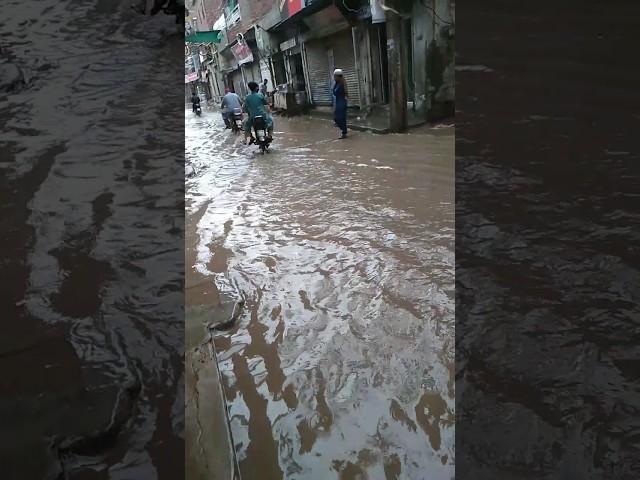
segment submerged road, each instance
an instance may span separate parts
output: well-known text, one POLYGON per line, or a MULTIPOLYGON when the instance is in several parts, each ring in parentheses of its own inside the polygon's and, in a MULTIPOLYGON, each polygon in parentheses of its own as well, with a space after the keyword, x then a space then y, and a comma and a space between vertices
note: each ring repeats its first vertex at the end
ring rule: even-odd
POLYGON ((206 111, 199 119, 186 110, 187 309, 213 312, 202 321, 223 321, 237 298, 247 301, 232 330, 216 334, 215 343, 242 479, 452 479, 454 474, 454 141, 453 128, 420 130, 407 135, 378 136, 355 132, 348 140, 337 140, 337 131, 321 120, 276 118, 273 152, 265 157, 223 128, 219 113, 206 111))
POLYGON ((182 89, 183 69, 178 67, 184 51, 184 40, 171 18, 133 15, 128 1, 73 0, 12 1, 0 2, 0 179, 0 204, 3 280, 0 289, 0 355, 2 442, 0 453, 3 479, 179 479, 184 477, 184 329, 183 174, 182 89))

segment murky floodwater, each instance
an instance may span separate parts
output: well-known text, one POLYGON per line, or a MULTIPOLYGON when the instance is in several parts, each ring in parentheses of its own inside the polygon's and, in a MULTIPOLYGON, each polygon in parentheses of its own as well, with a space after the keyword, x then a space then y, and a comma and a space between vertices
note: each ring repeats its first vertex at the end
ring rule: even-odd
POLYGON ((5 1, 0 5, 3 81, 21 70, 20 78, 0 93, 0 113, 3 119, 0 206, 7 234, 3 239, 7 284, 3 282, 1 366, 4 402, 2 406, 3 438, 3 474, 10 478, 64 478, 175 479, 183 477, 183 362, 184 328, 182 311, 184 255, 181 243, 183 227, 182 141, 181 114, 175 115, 175 106, 182 108, 181 70, 174 62, 183 55, 183 41, 170 18, 145 19, 131 14, 128 2, 43 0, 38 2, 5 1), (159 138, 153 131, 175 132, 159 138))
POLYGON ((217 305, 218 291, 224 305, 243 295, 247 303, 233 330, 218 335, 215 342, 231 415, 232 428, 243 479, 451 479, 454 471, 454 188, 453 129, 419 131, 408 136, 377 136, 358 132, 346 141, 335 140, 337 131, 318 120, 277 118, 273 153, 263 157, 222 128, 218 113, 208 112, 198 118, 186 111, 187 208, 188 212, 187 249, 187 300, 189 305, 217 305))
POLYGON ((637 43, 639 2, 597 3, 544 1, 533 4, 494 2, 469 4, 456 12, 463 27, 457 30, 456 141, 457 363, 457 478, 462 480, 525 479, 635 479, 639 477, 640 353, 639 240, 640 149, 637 132, 640 127, 640 70, 638 62, 631 61, 626 47, 637 43))

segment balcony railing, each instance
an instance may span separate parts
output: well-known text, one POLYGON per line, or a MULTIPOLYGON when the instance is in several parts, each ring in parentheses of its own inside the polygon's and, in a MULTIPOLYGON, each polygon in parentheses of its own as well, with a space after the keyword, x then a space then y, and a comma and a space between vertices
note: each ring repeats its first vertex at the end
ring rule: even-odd
POLYGON ((239 22, 241 19, 239 5, 237 3, 234 7, 230 8, 229 7, 225 8, 225 14, 227 26, 232 26, 239 22))

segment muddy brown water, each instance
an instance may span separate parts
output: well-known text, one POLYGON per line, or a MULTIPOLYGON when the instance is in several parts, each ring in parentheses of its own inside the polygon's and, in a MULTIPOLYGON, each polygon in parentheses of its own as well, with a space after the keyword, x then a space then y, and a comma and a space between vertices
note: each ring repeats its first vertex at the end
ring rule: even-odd
POLYGON ((409 135, 378 136, 356 132, 347 141, 336 140, 337 131, 321 120, 276 118, 276 138, 271 155, 262 156, 222 128, 219 113, 206 110, 200 119, 186 110, 187 227, 187 298, 191 305, 228 304, 242 294, 247 299, 244 310, 233 330, 216 335, 215 345, 223 377, 232 430, 243 479, 451 479, 454 471, 454 128, 416 130, 409 135))
POLYGON ((182 96, 181 71, 174 63, 183 56, 183 41, 170 18, 145 19, 131 14, 128 2, 44 0, 37 2, 2 1, 0 5, 0 87, 0 116, 4 119, 0 135, 0 207, 3 226, 0 349, 2 444, 0 451, 3 478, 182 479, 183 475, 184 368, 183 275, 183 135, 181 125, 182 96), (171 132, 160 138, 148 125, 152 118, 158 131, 171 132))

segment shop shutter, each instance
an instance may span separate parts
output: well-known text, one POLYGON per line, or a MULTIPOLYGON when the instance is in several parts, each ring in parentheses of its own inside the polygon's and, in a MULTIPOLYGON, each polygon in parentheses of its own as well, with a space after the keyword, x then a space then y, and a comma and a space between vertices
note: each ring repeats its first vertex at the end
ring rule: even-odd
POLYGON ((321 40, 312 40, 305 44, 309 80, 312 98, 314 105, 332 105, 333 101, 331 87, 332 78, 328 58, 327 50, 321 40))
POLYGON ((345 30, 334 35, 328 38, 328 43, 333 50, 335 68, 342 68, 349 94, 349 105, 356 106, 360 106, 360 84, 357 71, 351 30, 345 30))

